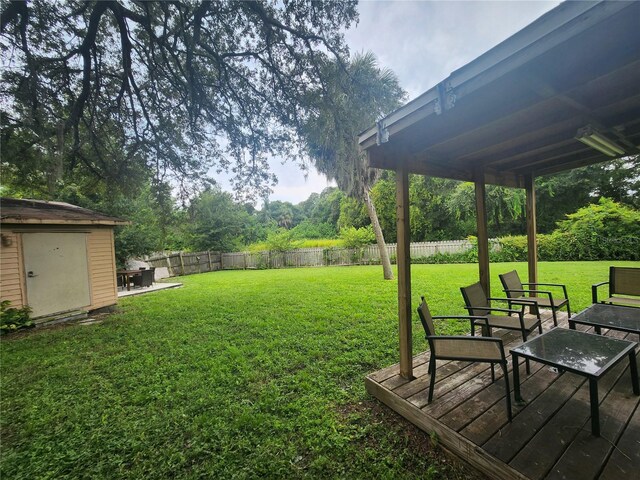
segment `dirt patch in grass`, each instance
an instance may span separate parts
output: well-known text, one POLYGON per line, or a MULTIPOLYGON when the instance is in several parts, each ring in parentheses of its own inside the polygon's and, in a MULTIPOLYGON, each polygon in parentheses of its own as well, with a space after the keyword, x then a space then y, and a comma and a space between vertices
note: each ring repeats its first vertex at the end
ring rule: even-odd
POLYGON ((446 450, 426 433, 386 406, 375 400, 371 399, 356 403, 343 405, 338 408, 339 413, 344 421, 348 423, 356 422, 361 423, 367 422, 374 427, 369 429, 368 433, 359 440, 364 448, 379 449, 381 440, 380 431, 385 431, 389 434, 383 436, 384 440, 393 442, 393 448, 404 453, 407 472, 422 476, 420 471, 423 467, 423 461, 426 457, 437 472, 436 477, 451 480, 487 480, 487 477, 468 464, 446 450))

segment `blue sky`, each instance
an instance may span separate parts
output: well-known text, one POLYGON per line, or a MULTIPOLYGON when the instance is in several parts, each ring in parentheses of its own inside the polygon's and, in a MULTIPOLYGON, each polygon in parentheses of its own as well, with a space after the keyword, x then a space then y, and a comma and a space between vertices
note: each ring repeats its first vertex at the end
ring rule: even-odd
MULTIPOLYGON (((398 77, 402 86, 409 93, 409 101, 443 80, 451 73, 515 33, 560 3, 556 1, 387 1, 361 1, 359 6, 360 22, 346 33, 346 38, 352 52, 372 50, 378 58, 380 65, 392 69, 398 77)), ((306 178, 296 165, 275 160, 270 165, 280 180, 269 199, 298 203, 306 199, 313 192, 319 192, 330 184, 311 168, 306 178)))

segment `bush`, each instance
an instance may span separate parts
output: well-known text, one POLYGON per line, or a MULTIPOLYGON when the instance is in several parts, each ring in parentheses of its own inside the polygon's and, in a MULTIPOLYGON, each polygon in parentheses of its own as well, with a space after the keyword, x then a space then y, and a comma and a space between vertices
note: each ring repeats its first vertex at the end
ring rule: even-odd
POLYGON ((10 300, 3 300, 0 304, 0 333, 4 334, 24 328, 29 328, 34 326, 34 325, 30 318, 31 309, 27 306, 19 308, 10 307, 10 300))
MULTIPOLYGON (((557 230, 547 235, 541 234, 537 235, 539 259, 543 261, 606 260, 640 260, 640 212, 612 201, 606 198, 601 198, 598 204, 591 204, 567 216, 566 220, 559 222, 557 230)), ((499 248, 490 252, 491 262, 527 261, 527 236, 507 236, 499 239, 499 248)))
POLYGON ((558 223, 558 229, 551 234, 549 249, 554 256, 554 260, 563 260, 568 257, 573 260, 598 260, 602 259, 613 260, 621 259, 632 260, 640 259, 640 212, 606 198, 602 197, 597 204, 590 204, 567 216, 567 219, 558 223))
POLYGON ((299 245, 299 242, 295 240, 293 232, 290 230, 281 229, 270 233, 269 233, 265 242, 268 250, 275 252, 280 252, 280 253, 296 249, 299 245))
POLYGON ((351 227, 340 230, 340 237, 343 242, 345 248, 354 249, 361 249, 365 246, 375 242, 375 236, 371 226, 357 228, 351 227))
POLYGON ((335 238, 337 234, 335 227, 328 222, 317 223, 307 219, 305 219, 291 230, 295 238, 302 239, 320 239, 335 238))
POLYGON ((493 248, 489 255, 492 262, 522 262, 527 260, 527 237, 523 235, 510 235, 508 236, 499 238, 498 241, 497 248, 493 248))

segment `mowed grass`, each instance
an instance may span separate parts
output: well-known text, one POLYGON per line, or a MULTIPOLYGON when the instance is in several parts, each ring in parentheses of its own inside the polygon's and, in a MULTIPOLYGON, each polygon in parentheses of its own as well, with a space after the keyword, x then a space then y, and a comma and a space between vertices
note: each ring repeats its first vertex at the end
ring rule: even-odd
MULTIPOLYGON (((328 268, 221 272, 181 277, 184 287, 121 300, 118 313, 107 316, 101 324, 37 330, 1 340, 0 478, 402 478, 468 478, 470 471, 447 460, 427 437, 365 394, 363 376, 398 361, 397 281, 383 281, 380 267, 328 268)), ((434 314, 464 314, 459 287, 477 281, 477 265, 417 265, 412 267, 414 308, 425 294, 434 314)), ((540 281, 567 283, 574 312, 590 304, 590 284, 607 279, 609 262, 540 263, 540 281)), ((492 294, 502 296, 497 274, 516 267, 526 279, 526 264, 493 264, 492 269, 492 294)), ((427 349, 418 320, 413 318, 415 353, 427 349)))

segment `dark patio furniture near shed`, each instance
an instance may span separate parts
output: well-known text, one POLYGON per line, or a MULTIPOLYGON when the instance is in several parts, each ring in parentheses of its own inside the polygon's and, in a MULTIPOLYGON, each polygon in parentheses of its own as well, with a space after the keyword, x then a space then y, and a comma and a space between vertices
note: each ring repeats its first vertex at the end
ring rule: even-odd
POLYGON ((488 329, 488 335, 491 335, 491 328, 500 328, 521 331, 523 341, 527 340, 528 334, 537 328, 540 334, 542 331, 541 322, 539 318, 525 318, 524 313, 524 307, 533 304, 526 299, 515 301, 504 298, 491 298, 487 296, 481 284, 478 282, 469 286, 460 289, 465 302, 465 307, 470 315, 479 316, 484 316, 487 320, 485 328, 488 329), (500 308, 491 306, 489 301, 496 301, 509 302, 509 307, 516 304, 521 306, 521 310, 517 310, 510 308, 500 308), (496 315, 492 312, 500 312, 496 315))
POLYGON ((138 287, 145 288, 152 286, 154 278, 155 269, 141 269, 140 274, 132 278, 133 285, 138 287))
POLYGON ((429 364, 430 382, 428 397, 428 403, 432 402, 435 382, 436 360, 454 360, 491 363, 491 380, 495 381, 494 365, 498 364, 502 368, 506 390, 507 413, 509 422, 512 421, 510 390, 507 368, 507 363, 502 340, 498 338, 487 337, 455 336, 448 336, 436 335, 433 320, 448 320, 469 321, 473 330, 476 324, 486 323, 486 317, 478 316, 432 316, 424 298, 422 297, 422 302, 417 310, 424 329, 431 353, 429 364))
POLYGON ((519 301, 524 300, 534 303, 537 308, 537 315, 540 320, 539 307, 548 308, 552 310, 553 321, 555 326, 557 326, 557 318, 556 311, 566 306, 569 318, 571 315, 569 301, 567 293, 566 286, 562 284, 540 283, 522 283, 516 270, 498 275, 505 291, 510 302, 514 299, 519 301), (552 292, 548 290, 540 290, 541 285, 543 287, 557 287, 562 288, 564 297, 560 298, 554 297, 552 292), (525 297, 525 293, 531 296, 525 297), (525 286, 534 288, 523 288, 525 286))
POLYGON ((609 273, 609 281, 592 285, 592 299, 593 303, 619 304, 640 306, 640 268, 634 267, 619 267, 611 266, 609 273), (608 298, 598 301, 598 287, 609 284, 609 294, 608 298))

